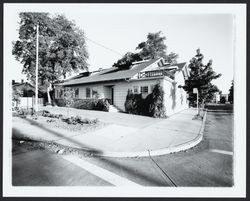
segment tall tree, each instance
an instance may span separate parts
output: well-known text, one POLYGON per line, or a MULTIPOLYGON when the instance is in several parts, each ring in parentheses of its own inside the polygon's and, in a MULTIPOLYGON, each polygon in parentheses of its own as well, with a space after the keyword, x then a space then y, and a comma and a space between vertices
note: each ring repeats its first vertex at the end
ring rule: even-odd
POLYGON ((147 36, 147 40, 144 42, 142 42, 135 48, 141 51, 139 53, 142 58, 148 59, 152 59, 166 56, 166 49, 167 47, 164 42, 166 39, 166 37, 165 36, 161 36, 161 31, 154 33, 149 33, 147 36))
POLYGON ((158 32, 154 33, 148 33, 146 41, 139 43, 137 47, 136 46, 137 53, 128 52, 120 59, 116 62, 113 66, 123 69, 124 68, 129 68, 133 62, 142 60, 158 58, 163 57, 166 61, 167 62, 172 64, 177 62, 176 59, 178 58, 178 54, 171 52, 168 56, 166 52, 167 47, 165 43, 166 37, 161 35, 161 31, 158 32))
POLYGON ((38 73, 39 81, 39 88, 46 88, 49 102, 51 100, 49 91, 53 88, 54 83, 62 78, 65 78, 67 74, 71 74, 73 72, 77 72, 81 69, 87 69, 88 65, 86 61, 88 57, 88 53, 86 49, 85 42, 84 32, 77 27, 74 22, 68 20, 65 16, 61 15, 52 16, 47 13, 42 13, 24 12, 19 14, 20 20, 19 35, 19 39, 13 42, 13 46, 12 53, 18 61, 20 61, 23 66, 22 71, 33 84, 35 81, 35 73, 36 51, 36 25, 39 25, 39 75, 38 73))
POLYGON ((228 100, 232 105, 234 101, 234 81, 232 80, 231 86, 229 90, 228 100))
POLYGON ((199 105, 208 102, 210 102, 213 98, 215 92, 219 92, 219 90, 217 86, 212 84, 211 81, 220 77, 221 75, 213 71, 212 66, 212 60, 208 60, 210 61, 205 65, 203 63, 203 59, 204 57, 202 53, 201 55, 200 49, 197 49, 195 57, 193 57, 190 61, 189 67, 190 71, 190 76, 187 81, 186 79, 185 86, 183 86, 184 90, 186 90, 189 95, 190 106, 191 105, 196 105, 196 94, 193 93, 193 88, 197 88, 199 93, 199 105))

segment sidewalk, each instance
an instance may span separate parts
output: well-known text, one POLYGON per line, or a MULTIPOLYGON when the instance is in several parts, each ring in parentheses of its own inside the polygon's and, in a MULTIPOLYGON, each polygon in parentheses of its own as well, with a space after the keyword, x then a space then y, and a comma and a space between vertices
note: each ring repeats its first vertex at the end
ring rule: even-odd
MULTIPOLYGON (((13 123, 13 131, 16 135, 21 136, 23 135, 33 139, 40 140, 53 141, 60 144, 76 148, 84 149, 94 154, 99 155, 113 157, 133 157, 155 155, 160 155, 183 150, 190 148, 198 144, 202 139, 202 133, 204 120, 192 120, 197 111, 193 109, 188 109, 174 115, 166 119, 156 119, 148 117, 118 113, 107 113, 95 111, 78 110, 74 109, 70 111, 70 115, 83 115, 89 118, 97 118, 101 121, 107 122, 111 124, 101 129, 83 134, 74 132, 70 132, 62 129, 55 129, 47 127, 39 127, 29 120, 24 120, 13 123)), ((63 114, 68 110, 65 108, 59 108, 47 107, 42 109, 48 110, 52 113, 58 113, 63 114)))

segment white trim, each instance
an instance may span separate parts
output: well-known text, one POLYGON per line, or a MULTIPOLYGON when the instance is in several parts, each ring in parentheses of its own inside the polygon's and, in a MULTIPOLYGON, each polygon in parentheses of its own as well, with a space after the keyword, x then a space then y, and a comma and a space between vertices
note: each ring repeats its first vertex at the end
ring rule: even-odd
POLYGON ((221 150, 216 149, 212 149, 209 151, 222 154, 229 155, 233 156, 233 152, 229 151, 221 150))

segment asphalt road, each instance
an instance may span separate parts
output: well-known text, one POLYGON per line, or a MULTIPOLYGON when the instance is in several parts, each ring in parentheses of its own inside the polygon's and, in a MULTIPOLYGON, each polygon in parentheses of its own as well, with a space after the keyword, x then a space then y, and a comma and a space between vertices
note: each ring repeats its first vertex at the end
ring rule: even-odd
POLYGON ((156 157, 132 158, 118 158, 96 157, 76 151, 69 154, 59 154, 45 148, 39 148, 39 146, 35 146, 30 142, 23 142, 13 141, 12 176, 12 182, 14 186, 110 186, 129 186, 133 185, 150 186, 224 186, 228 187, 233 185, 233 113, 229 110, 225 111, 214 108, 212 112, 208 112, 204 133, 204 139, 199 145, 187 151, 156 157))

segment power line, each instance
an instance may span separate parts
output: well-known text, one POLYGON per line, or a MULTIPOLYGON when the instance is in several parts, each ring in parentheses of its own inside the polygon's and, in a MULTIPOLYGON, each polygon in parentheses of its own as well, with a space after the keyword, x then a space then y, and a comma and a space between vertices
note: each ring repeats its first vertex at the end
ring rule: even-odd
POLYGON ((106 49, 112 52, 121 56, 123 56, 123 54, 121 54, 121 53, 117 51, 107 47, 89 38, 85 36, 86 39, 93 43, 106 49))

